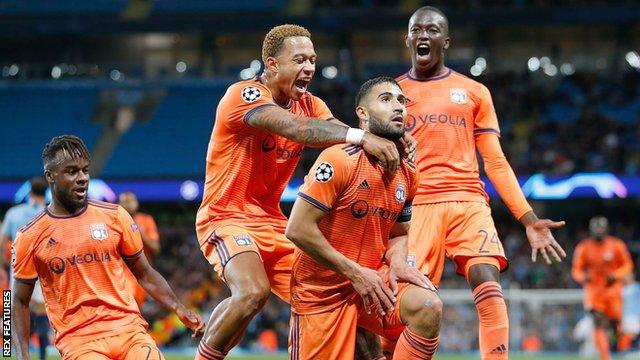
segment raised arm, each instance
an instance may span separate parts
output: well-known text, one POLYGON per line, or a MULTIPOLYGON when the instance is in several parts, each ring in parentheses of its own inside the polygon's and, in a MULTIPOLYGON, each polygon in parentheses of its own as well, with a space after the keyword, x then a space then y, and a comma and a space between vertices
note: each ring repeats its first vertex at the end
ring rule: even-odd
POLYGON ((11 305, 12 321, 12 336, 14 343, 14 347, 16 350, 16 358, 19 360, 26 360, 30 359, 29 350, 30 326, 30 314, 29 305, 35 284, 35 282, 18 280, 14 279, 12 293, 11 305))
POLYGON ((293 114, 279 107, 275 106, 261 106, 247 116, 246 121, 252 126, 272 132, 310 147, 325 147, 341 143, 351 143, 361 145, 366 152, 374 156, 387 168, 392 171, 396 170, 401 160, 396 145, 390 141, 359 129, 349 128, 337 121, 329 121, 293 114))
POLYGON ((318 227, 320 220, 325 216, 325 212, 310 204, 299 197, 294 204, 286 231, 286 236, 301 250, 317 262, 337 272, 350 280, 356 290, 363 299, 367 313, 371 313, 371 304, 375 305, 381 315, 385 315, 385 309, 393 309, 394 297, 391 290, 386 286, 377 271, 363 267, 348 258, 334 248, 327 240, 318 227))
POLYGON ((554 221, 547 219, 539 219, 528 203, 522 192, 512 168, 508 163, 501 148, 498 137, 493 133, 483 133, 476 136, 476 145, 483 159, 485 171, 490 180, 513 215, 525 226, 527 237, 532 248, 532 261, 536 262, 539 251, 547 263, 551 264, 548 252, 558 263, 567 255, 562 247, 558 244, 550 230, 564 226, 564 221, 554 221))

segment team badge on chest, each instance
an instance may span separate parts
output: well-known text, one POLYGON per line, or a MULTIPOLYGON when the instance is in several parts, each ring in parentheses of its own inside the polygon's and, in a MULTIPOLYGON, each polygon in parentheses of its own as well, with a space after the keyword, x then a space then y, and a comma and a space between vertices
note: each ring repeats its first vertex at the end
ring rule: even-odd
POLYGON ((102 241, 108 238, 108 233, 106 225, 103 223, 99 223, 97 224, 91 224, 90 227, 91 231, 91 235, 93 239, 102 241))
POLYGON ((451 88, 450 91, 450 98, 453 103, 460 104, 466 104, 467 102, 467 93, 465 89, 457 88, 451 88))
POLYGON ((406 192, 404 184, 398 184, 396 188, 395 195, 395 199, 399 202, 404 202, 406 198, 406 192))

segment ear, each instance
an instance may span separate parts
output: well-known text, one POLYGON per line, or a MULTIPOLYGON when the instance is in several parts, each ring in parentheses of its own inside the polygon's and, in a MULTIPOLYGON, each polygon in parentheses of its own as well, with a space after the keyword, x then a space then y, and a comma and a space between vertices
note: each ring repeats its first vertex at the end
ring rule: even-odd
POLYGON ((449 48, 450 44, 450 37, 447 37, 445 40, 444 45, 444 49, 447 50, 449 48))
POLYGON ((48 169, 44 171, 44 175, 46 180, 49 184, 53 184, 55 182, 54 179, 53 175, 51 171, 51 170, 48 169))
POLYGON ((268 57, 266 60, 265 65, 265 69, 274 73, 277 73, 278 71, 278 62, 276 58, 274 57, 268 57))
POLYGON ((405 36, 405 44, 407 48, 410 48, 410 43, 408 34, 406 35, 405 36))
POLYGON ((369 116, 368 112, 366 108, 362 106, 357 106, 355 110, 357 116, 359 120, 359 122, 360 128, 364 129, 368 129, 369 116))

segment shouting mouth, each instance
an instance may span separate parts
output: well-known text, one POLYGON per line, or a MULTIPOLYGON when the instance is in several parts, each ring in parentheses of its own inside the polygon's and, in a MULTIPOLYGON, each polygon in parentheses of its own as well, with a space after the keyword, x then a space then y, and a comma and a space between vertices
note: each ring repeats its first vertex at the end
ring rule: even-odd
POLYGON ((298 91, 303 93, 307 91, 307 88, 310 82, 310 78, 309 80, 301 79, 299 79, 295 81, 294 84, 295 87, 298 91))
POLYGON ((425 43, 420 43, 422 44, 418 44, 417 49, 416 47, 418 56, 426 56, 430 54, 430 47, 429 45, 425 43))

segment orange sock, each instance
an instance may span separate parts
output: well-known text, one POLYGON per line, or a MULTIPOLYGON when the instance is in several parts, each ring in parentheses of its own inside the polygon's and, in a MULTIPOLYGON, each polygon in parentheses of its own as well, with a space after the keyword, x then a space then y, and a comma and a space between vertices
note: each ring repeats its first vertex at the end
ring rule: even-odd
POLYGON ((506 305, 503 296, 501 287, 499 283, 492 281, 481 283, 473 290, 473 294, 479 320, 479 344, 482 359, 491 359, 499 360, 508 358, 509 324, 506 305))
POLYGON ((227 354, 213 348, 202 341, 200 343, 194 360, 223 360, 225 357, 227 354))
POLYGON ((630 335, 625 333, 621 333, 618 339, 617 348, 619 352, 622 352, 630 350, 632 342, 633 342, 633 337, 630 335))
POLYGON ((406 327, 399 338, 394 352, 393 359, 397 360, 402 359, 424 359, 429 360, 433 358, 437 348, 439 340, 439 336, 432 338, 425 338, 413 332, 407 327, 406 327))
POLYGON ((600 328, 596 328, 594 332, 596 346, 600 354, 600 360, 608 360, 612 357, 610 355, 609 340, 606 333, 604 329, 600 328))

